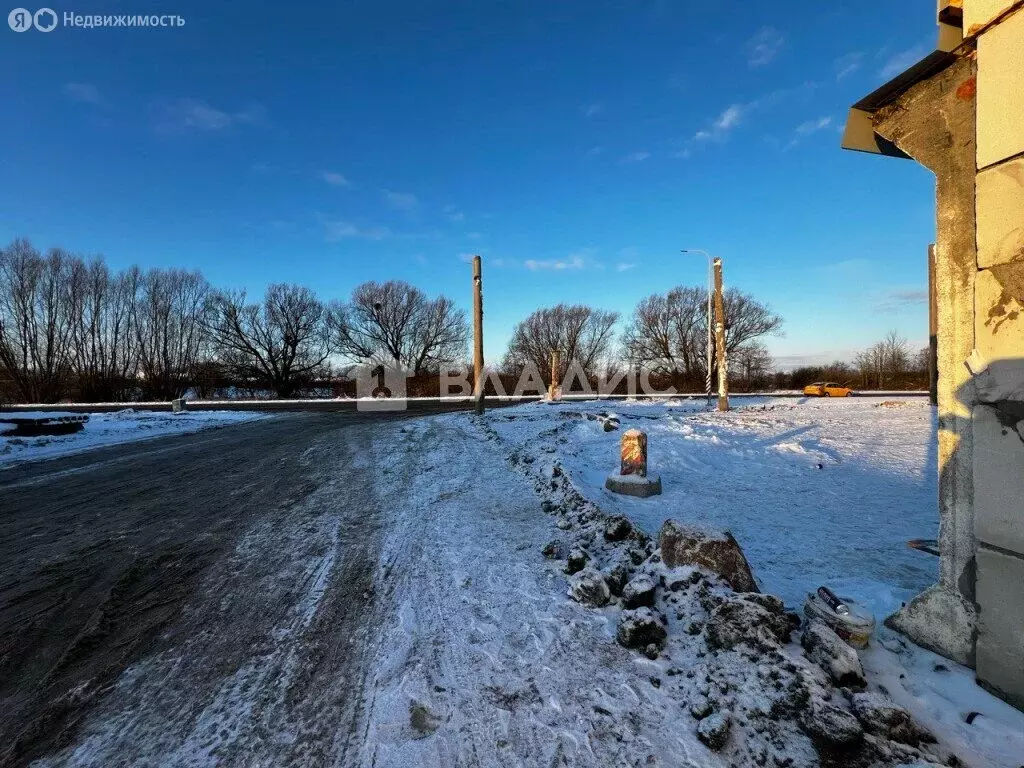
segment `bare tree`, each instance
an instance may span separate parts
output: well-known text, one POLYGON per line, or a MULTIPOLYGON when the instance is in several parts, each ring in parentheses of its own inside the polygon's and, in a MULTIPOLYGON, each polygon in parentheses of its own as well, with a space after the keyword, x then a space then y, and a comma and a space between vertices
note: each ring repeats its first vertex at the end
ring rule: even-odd
POLYGON ((397 364, 417 374, 436 371, 441 365, 463 360, 467 349, 469 328, 465 312, 456 308, 452 300, 443 296, 431 300, 418 288, 401 281, 391 281, 383 283, 368 282, 356 287, 348 304, 332 306, 331 321, 338 352, 357 362, 377 361, 397 364))
POLYGON ((28 402, 54 402, 64 394, 70 366, 71 320, 67 298, 69 275, 72 259, 60 249, 51 249, 44 258, 27 240, 17 239, 0 252, 0 367, 10 380, 17 397, 28 402))
POLYGON ((163 399, 179 398, 190 385, 205 341, 204 314, 210 288, 200 273, 177 270, 152 270, 142 275, 134 268, 125 276, 135 295, 135 332, 143 390, 148 396, 163 399))
POLYGON ((775 364, 768 350, 763 344, 756 342, 749 342, 736 349, 732 356, 731 368, 734 373, 735 379, 740 388, 750 391, 763 387, 768 384, 775 364))
POLYGON ((132 274, 120 273, 112 275, 102 260, 97 258, 87 264, 78 258, 72 262, 68 284, 71 319, 71 366, 74 373, 78 398, 87 401, 119 401, 129 397, 136 383, 138 364, 138 343, 135 326, 135 282, 132 274))
POLYGON ((550 384, 550 355, 553 350, 559 350, 563 366, 567 368, 575 363, 589 376, 594 376, 610 355, 614 339, 614 326, 619 317, 618 313, 596 309, 583 305, 560 304, 554 307, 537 310, 515 327, 502 368, 511 373, 531 363, 541 372, 545 384, 550 384))
POLYGON ((244 293, 216 293, 209 304, 208 326, 217 354, 236 378, 269 387, 280 397, 291 397, 314 377, 323 373, 332 350, 328 312, 322 303, 309 288, 293 285, 275 284, 268 288, 261 304, 246 304, 244 293))
MULTIPOLYGON (((678 387, 684 382, 695 383, 704 379, 706 370, 707 311, 707 290, 702 288, 679 286, 663 295, 656 294, 643 299, 635 310, 624 332, 624 344, 629 358, 634 365, 658 373, 672 376, 674 385, 678 387)), ((778 333, 783 323, 782 318, 772 312, 768 306, 737 289, 728 289, 724 295, 724 308, 727 330, 726 348, 730 356, 751 343, 767 335, 778 333)))
MULTIPOLYGON (((906 386, 906 376, 911 370, 912 363, 909 345, 905 337, 894 330, 889 332, 884 340, 859 353, 855 357, 854 364, 860 374, 863 386, 881 388, 906 386)), ((927 348, 919 354, 918 365, 923 361, 925 375, 927 375, 927 348)))
POLYGON ((704 378, 707 321, 706 317, 707 291, 697 288, 680 286, 663 295, 657 294, 646 297, 638 304, 625 331, 623 341, 629 360, 636 366, 659 374, 672 376, 674 387, 680 387, 686 379, 695 380, 704 378))

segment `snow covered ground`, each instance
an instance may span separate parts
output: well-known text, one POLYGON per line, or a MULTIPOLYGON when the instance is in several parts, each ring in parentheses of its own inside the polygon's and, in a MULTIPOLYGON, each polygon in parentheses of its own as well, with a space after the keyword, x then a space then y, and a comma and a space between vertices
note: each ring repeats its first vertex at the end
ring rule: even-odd
POLYGON ((487 419, 510 453, 525 456, 542 468, 561 465, 574 487, 608 514, 624 514, 654 537, 667 517, 731 531, 742 545, 763 591, 780 596, 791 608, 801 608, 806 594, 823 584, 870 607, 880 622, 872 646, 861 654, 870 683, 879 685, 970 765, 1020 766, 1024 752, 1024 715, 976 686, 971 671, 923 650, 880 625, 882 619, 937 579, 938 558, 907 547, 910 538, 936 538, 938 528, 934 409, 924 399, 887 396, 844 399, 738 399, 729 413, 708 412, 702 401, 538 403, 490 413, 487 419), (618 467, 618 445, 624 429, 642 428, 649 436, 650 473, 662 476, 664 494, 647 500, 612 494, 604 488, 604 479, 618 467), (621 429, 605 432, 602 421, 586 415, 617 416, 621 429), (964 720, 970 712, 981 712, 969 726, 964 720))
MULTIPOLYGON (((180 413, 135 411, 130 408, 114 413, 93 413, 83 430, 72 435, 31 437, 10 437, 3 434, 14 426, 3 421, 4 414, 0 412, 0 469, 20 462, 54 458, 105 446, 177 434, 184 434, 269 417, 265 414, 252 412, 198 411, 180 413)), ((54 414, 41 414, 10 412, 10 417, 49 416, 54 414)))
MULTIPOLYGON (((482 418, 460 413, 402 421, 363 422, 317 436, 301 456, 309 471, 300 488, 247 533, 227 560, 211 571, 184 612, 194 630, 177 643, 170 632, 159 651, 127 669, 66 750, 39 764, 443 766, 791 766, 844 765, 843 754, 825 761, 802 722, 810 696, 846 700, 794 641, 763 652, 709 643, 710 613, 723 605, 723 586, 690 568, 665 569, 643 537, 608 543, 592 501, 606 514, 625 514, 654 535, 666 517, 731 528, 744 547, 764 592, 781 594, 791 606, 823 581, 883 613, 935 579, 936 559, 905 547, 905 539, 935 536, 933 415, 923 399, 883 408, 882 400, 804 401, 744 401, 730 414, 705 413, 702 402, 534 404, 490 411, 482 418), (596 565, 609 569, 614 557, 631 559, 634 573, 654 578, 669 638, 653 658, 615 642, 622 604, 587 607, 567 597, 566 557, 547 559, 540 553, 552 539, 585 543, 596 565), (605 493, 603 479, 615 468, 622 429, 638 426, 649 432, 654 469, 664 479, 665 495, 640 501, 605 493), (701 708, 730 713, 732 730, 715 752, 697 736, 701 708), (615 410, 622 428, 609 432, 585 415, 615 410)), ((965 766, 1018 768, 1024 749, 1024 715, 975 687, 971 673, 880 629, 862 656, 871 694, 886 693, 940 740, 907 760, 892 750, 863 766, 913 765, 920 756, 957 757, 965 766)))

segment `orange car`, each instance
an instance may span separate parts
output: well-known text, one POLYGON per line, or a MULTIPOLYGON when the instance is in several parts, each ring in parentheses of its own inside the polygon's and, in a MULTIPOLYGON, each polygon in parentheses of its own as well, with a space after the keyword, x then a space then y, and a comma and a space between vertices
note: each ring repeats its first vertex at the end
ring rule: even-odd
POLYGON ((809 397, 813 396, 824 397, 849 397, 852 393, 851 389, 831 382, 821 383, 811 383, 803 389, 803 394, 809 397))

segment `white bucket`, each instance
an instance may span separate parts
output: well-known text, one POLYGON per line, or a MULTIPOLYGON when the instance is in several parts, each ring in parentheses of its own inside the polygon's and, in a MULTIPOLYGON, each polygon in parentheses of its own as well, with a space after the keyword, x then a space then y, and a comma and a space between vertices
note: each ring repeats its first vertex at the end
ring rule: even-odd
POLYGON ((848 644, 858 650, 866 648, 876 624, 873 614, 865 607, 846 597, 840 598, 849 610, 848 614, 838 614, 815 593, 809 593, 804 606, 804 612, 808 619, 820 619, 848 644))

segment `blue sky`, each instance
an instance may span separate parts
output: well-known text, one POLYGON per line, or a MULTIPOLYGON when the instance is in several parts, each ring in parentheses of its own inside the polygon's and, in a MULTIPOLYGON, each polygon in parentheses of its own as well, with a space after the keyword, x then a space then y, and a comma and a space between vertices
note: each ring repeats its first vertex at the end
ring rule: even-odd
POLYGON ((780 362, 849 356, 895 327, 918 345, 926 341, 926 245, 934 238, 933 177, 914 163, 840 151, 841 128, 849 105, 927 53, 935 37, 933 0, 892 0, 870 6, 844 0, 766 4, 735 0, 712 2, 490 2, 343 2, 329 8, 304 3, 87 2, 53 9, 81 14, 174 13, 186 19, 182 28, 32 30, 21 35, 0 27, 3 118, 0 122, 0 242, 26 235, 37 244, 105 255, 110 264, 199 268, 214 284, 259 293, 271 282, 303 282, 327 298, 345 297, 362 280, 400 278, 470 306, 469 253, 484 256, 487 358, 499 359, 515 323, 534 308, 563 301, 588 303, 628 314, 638 299, 680 283, 702 284, 707 263, 679 248, 704 248, 724 258, 726 284, 754 293, 785 317, 785 334, 768 342, 780 362))

